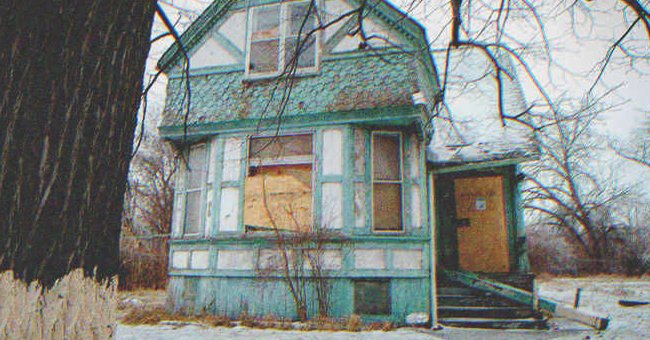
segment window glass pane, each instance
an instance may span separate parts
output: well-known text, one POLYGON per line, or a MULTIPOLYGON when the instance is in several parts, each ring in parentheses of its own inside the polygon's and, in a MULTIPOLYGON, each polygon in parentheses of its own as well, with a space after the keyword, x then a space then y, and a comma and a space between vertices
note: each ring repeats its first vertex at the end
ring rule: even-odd
POLYGON ((373 137, 373 180, 401 180, 400 144, 400 140, 399 135, 375 134, 373 137))
POLYGON ((251 72, 259 73, 277 71, 278 67, 278 54, 279 40, 265 40, 267 41, 251 42, 250 63, 249 68, 251 72))
POLYGON ((373 183, 373 222, 375 230, 388 231, 402 231, 402 219, 401 184, 383 183, 373 183))
POLYGON ((299 54, 297 68, 301 68, 314 67, 316 59, 316 41, 314 36, 311 36, 299 42, 302 44, 299 51, 295 50, 298 48, 296 45, 298 41, 296 37, 287 38, 285 41, 286 46, 285 51, 285 66, 287 66, 294 62, 294 56, 297 51, 299 54))
POLYGON ((186 210, 186 215, 185 234, 195 234, 199 233, 200 229, 200 223, 201 207, 200 203, 201 199, 201 191, 196 191, 187 193, 186 210))
POLYGON ((272 6, 264 6, 255 9, 253 13, 253 28, 252 39, 253 41, 260 40, 275 39, 279 37, 280 27, 280 5, 274 5, 272 6))
POLYGON ((248 230, 262 230, 275 228, 293 230, 311 228, 312 214, 312 169, 311 164, 266 166, 252 168, 250 173, 245 182, 245 200, 244 223, 248 230))
POLYGON ((207 170, 206 157, 206 146, 199 146, 191 149, 189 157, 188 174, 188 184, 187 189, 194 189, 202 187, 207 170))
POLYGON ((312 154, 312 135, 295 135, 291 136, 283 136, 259 138, 251 138, 250 149, 250 158, 278 158, 292 156, 307 156, 312 154))
POLYGON ((300 33, 302 34, 306 34, 312 31, 315 25, 315 20, 312 9, 311 15, 307 16, 308 11, 310 6, 310 2, 300 2, 302 3, 289 4, 289 28, 288 35, 292 36, 296 36, 300 33))
POLYGON ((389 281, 385 280, 356 280, 354 283, 354 313, 362 315, 390 315, 391 311, 391 298, 389 281))
POLYGON ((355 145, 354 149, 355 153, 355 174, 363 176, 365 173, 365 165, 366 143, 366 139, 364 131, 360 129, 355 129, 355 145))

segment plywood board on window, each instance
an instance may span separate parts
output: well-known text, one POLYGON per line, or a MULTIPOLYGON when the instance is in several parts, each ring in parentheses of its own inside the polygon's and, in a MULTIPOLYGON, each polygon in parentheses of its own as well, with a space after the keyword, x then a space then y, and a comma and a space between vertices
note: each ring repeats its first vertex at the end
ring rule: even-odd
POLYGON ((401 192, 401 184, 385 183, 373 183, 373 220, 374 230, 383 231, 402 231, 402 215, 401 192))
POLYGON ((312 220, 312 168, 309 164, 297 165, 269 166, 251 168, 250 173, 245 182, 245 196, 244 225, 252 227, 257 227, 287 229, 291 230, 311 228, 312 220))
POLYGON ((373 179, 377 181, 378 180, 401 181, 401 149, 400 136, 397 134, 374 134, 373 139, 372 151, 373 157, 373 179))
POLYGON ((510 271, 509 260, 509 248, 503 185, 503 179, 500 175, 490 177, 462 178, 454 179, 456 210, 456 219, 465 223, 457 223, 459 263, 461 269, 480 272, 506 272, 510 271))

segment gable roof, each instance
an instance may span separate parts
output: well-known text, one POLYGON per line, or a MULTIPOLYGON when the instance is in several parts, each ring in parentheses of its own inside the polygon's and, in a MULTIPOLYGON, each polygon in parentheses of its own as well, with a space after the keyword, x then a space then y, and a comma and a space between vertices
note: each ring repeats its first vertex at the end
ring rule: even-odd
MULTIPOLYGON (((501 122, 498 109, 497 95, 492 63, 482 51, 470 48, 453 49, 450 56, 447 86, 445 96, 448 109, 444 109, 435 123, 435 131, 427 151, 427 160, 437 166, 448 166, 458 164, 530 159, 537 155, 537 149, 531 138, 533 132, 522 124, 512 121, 501 122)), ((505 114, 513 116, 528 110, 520 83, 510 59, 504 55, 497 56, 502 65, 513 78, 502 76, 505 114)), ((434 57, 444 63, 446 52, 434 52, 434 57)))
MULTIPOLYGON (((435 65, 431 57, 424 27, 393 5, 384 0, 367 0, 368 11, 389 27, 398 30, 401 34, 414 43, 416 48, 421 51, 428 75, 428 80, 434 88, 438 88, 435 65)), ((239 5, 244 0, 215 0, 181 35, 180 39, 186 51, 190 51, 211 28, 221 20, 230 9, 239 5)), ((178 42, 174 42, 163 54, 157 64, 157 68, 165 71, 181 57, 181 50, 178 42)), ((282 2, 282 0, 250 0, 246 6, 251 6, 269 3, 282 2)), ((359 0, 346 0, 352 3, 359 5, 359 0)))

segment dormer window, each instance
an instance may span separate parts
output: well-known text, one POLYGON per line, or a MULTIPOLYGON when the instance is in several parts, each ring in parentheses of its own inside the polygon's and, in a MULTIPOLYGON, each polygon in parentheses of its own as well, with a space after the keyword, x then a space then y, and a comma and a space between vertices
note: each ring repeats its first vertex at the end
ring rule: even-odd
POLYGON ((296 64, 296 73, 313 71, 317 70, 318 38, 314 29, 316 25, 314 4, 308 1, 300 1, 254 7, 249 11, 249 26, 247 62, 246 72, 248 76, 276 76, 292 70, 292 64, 296 64))

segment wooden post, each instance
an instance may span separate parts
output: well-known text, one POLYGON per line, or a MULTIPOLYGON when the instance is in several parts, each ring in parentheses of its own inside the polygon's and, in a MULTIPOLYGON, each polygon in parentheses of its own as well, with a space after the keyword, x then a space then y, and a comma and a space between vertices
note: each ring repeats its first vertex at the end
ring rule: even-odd
POLYGON ((574 304, 573 306, 576 310, 578 308, 580 300, 581 288, 577 288, 576 291, 574 300, 574 304))
POLYGON ((432 329, 439 329, 437 311, 437 278, 436 267, 437 263, 436 254, 436 222, 435 199, 435 181, 433 172, 429 172, 428 181, 429 216, 430 228, 430 278, 431 282, 430 285, 431 289, 430 293, 431 325, 432 329))

